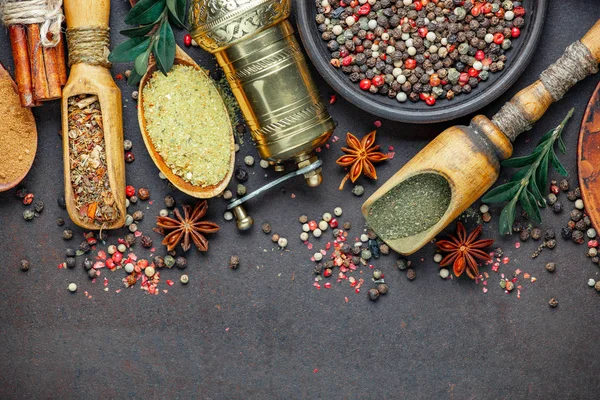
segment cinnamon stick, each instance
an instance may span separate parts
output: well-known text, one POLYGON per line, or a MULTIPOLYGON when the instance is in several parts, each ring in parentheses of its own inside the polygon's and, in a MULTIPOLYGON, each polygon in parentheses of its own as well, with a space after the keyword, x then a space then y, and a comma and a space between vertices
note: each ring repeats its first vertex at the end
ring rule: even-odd
POLYGON ((45 101, 58 99, 61 97, 62 93, 59 71, 59 67, 60 61, 58 55, 57 47, 43 47, 44 64, 48 87, 48 92, 49 94, 47 98, 41 99, 45 101))
POLYGON ((49 91, 44 62, 44 56, 40 38, 40 28, 38 24, 28 25, 28 42, 33 88, 33 95, 35 100, 41 101, 49 98, 49 91))
POLYGON ((61 86, 64 86, 67 82, 66 56, 65 53, 65 45, 64 41, 65 37, 61 32, 59 42, 56 46, 58 59, 58 66, 60 82, 61 86))
POLYGON ((13 25, 9 27, 9 32, 15 69, 15 78, 18 88, 21 105, 24 107, 33 107, 35 104, 33 96, 32 82, 30 68, 30 63, 28 47, 27 32, 24 26, 20 25, 13 25))

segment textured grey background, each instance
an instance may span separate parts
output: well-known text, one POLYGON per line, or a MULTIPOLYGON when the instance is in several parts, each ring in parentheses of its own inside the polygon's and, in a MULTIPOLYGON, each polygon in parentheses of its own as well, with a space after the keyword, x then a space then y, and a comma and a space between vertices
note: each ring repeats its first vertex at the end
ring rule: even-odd
MULTIPOLYGON (((353 221, 353 236, 362 232, 361 199, 350 194, 351 184, 341 193, 336 188, 344 173, 335 164, 341 141, 321 153, 325 163, 325 182, 319 189, 309 189, 298 179, 248 205, 258 225, 250 233, 240 234, 221 218, 225 203, 219 199, 210 200, 209 218, 223 225, 221 231, 210 238, 210 250, 206 255, 190 250, 189 285, 179 285, 180 270, 163 271, 161 288, 170 290, 157 296, 146 295, 138 288, 115 293, 123 273, 107 273, 110 291, 106 293, 100 281, 93 286, 79 266, 73 270, 58 269, 67 245, 76 246, 83 231, 75 230, 77 241, 63 242, 56 218, 67 217, 54 200, 63 192, 58 102, 35 110, 39 133, 39 152, 25 183, 47 207, 39 218, 27 223, 21 217, 24 207, 11 191, 0 195, 0 398, 359 398, 464 399, 491 398, 572 399, 597 398, 600 388, 598 331, 600 296, 585 284, 589 277, 599 278, 598 269, 586 257, 584 248, 559 240, 557 248, 532 261, 533 241, 514 249, 515 238, 496 237, 498 210, 494 210, 494 222, 485 226, 484 235, 495 237, 513 261, 500 271, 509 274, 518 267, 539 278, 535 284, 525 284, 521 299, 498 288, 499 276, 490 271, 489 292, 464 279, 443 281, 438 277, 431 244, 412 257, 419 277, 412 282, 394 268, 395 256, 383 257, 374 264, 384 270, 391 292, 375 304, 367 301, 365 291, 357 295, 345 284, 318 291, 312 287, 310 252, 299 241, 298 215, 303 212, 315 218, 339 205, 345 209, 341 220, 353 221), (277 232, 289 238, 289 253, 276 250, 258 226, 268 220, 277 232), (230 254, 240 254, 243 264, 236 272, 226 268, 230 254), (19 272, 18 261, 27 256, 33 265, 28 273, 19 272), (544 271, 545 263, 555 260, 559 268, 553 276, 544 271), (65 290, 69 282, 77 282, 80 291, 73 295, 65 290), (553 296, 561 302, 557 309, 550 309, 546 303, 553 296), (165 278, 177 281, 173 288, 164 284, 165 278), (94 298, 83 297, 87 290, 94 298)), ((482 111, 489 116, 559 56, 567 45, 581 37, 600 15, 597 0, 551 1, 541 46, 524 76, 500 99, 482 111)), ((160 178, 141 141, 131 89, 120 81, 123 92, 125 136, 134 142, 135 163, 127 165, 127 183, 150 188, 154 204, 137 204, 147 215, 140 228, 148 233, 170 187, 160 178)), ((578 128, 587 102, 599 80, 596 76, 577 86, 538 123, 535 129, 518 139, 515 154, 527 154, 545 131, 557 125, 571 106, 577 110, 564 135, 570 152, 563 159, 574 180, 578 128)), ((378 167, 380 182, 385 181, 433 137, 447 127, 470 120, 465 119, 421 127, 383 121, 377 142, 395 147, 396 158, 378 167)), ((361 136, 373 128, 374 118, 340 99, 329 109, 339 124, 336 134, 342 137, 349 130, 361 136)), ((124 0, 112 1, 113 44, 123 39, 118 33, 129 7, 124 0)), ((252 190, 276 176, 255 166, 247 186, 252 190)), ((0 62, 13 69, 5 30, 0 31, 0 62)), ((544 227, 559 229, 569 217, 544 212, 544 227)), ((187 49, 205 67, 212 66, 212 58, 198 49, 187 49)), ((256 153, 248 139, 237 157, 256 153)), ((361 178, 369 195, 378 185, 361 178)), ((324 97, 334 91, 319 80, 324 97)), ((174 192, 179 204, 193 200, 174 192)), ((124 72, 126 65, 116 65, 113 73, 124 72)), ((147 255, 138 244, 137 254, 147 255)))

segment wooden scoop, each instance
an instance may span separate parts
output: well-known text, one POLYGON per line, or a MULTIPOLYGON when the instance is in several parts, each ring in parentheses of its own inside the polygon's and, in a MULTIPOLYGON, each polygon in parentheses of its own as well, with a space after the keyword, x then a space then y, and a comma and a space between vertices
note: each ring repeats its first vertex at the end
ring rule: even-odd
POLYGON ((9 114, 3 116, 2 126, 0 128, 0 165, 0 192, 10 189, 17 185, 26 176, 32 165, 35 157, 37 146, 37 131, 34 117, 30 109, 22 107, 19 98, 19 92, 17 86, 3 66, 0 63, 0 87, 5 95, 8 91, 8 95, 2 99, 3 110, 9 114), (10 140, 15 140, 19 145, 15 148, 3 148, 8 145, 10 140), (11 173, 3 172, 4 168, 9 166, 11 173), (3 137, 3 135, 10 135, 11 137, 3 137))
POLYGON ((600 157, 600 84, 598 84, 590 100, 582 122, 579 139, 578 150, 578 169, 581 194, 585 205, 585 209, 593 225, 596 230, 600 229, 600 167, 599 163, 600 157))
MULTIPOLYGON (((170 168, 164 161, 157 151, 147 130, 143 104, 144 100, 144 88, 152 76, 153 73, 157 70, 155 61, 151 58, 147 71, 141 81, 139 86, 138 109, 138 121, 144 142, 151 157, 158 168, 177 189, 193 197, 200 198, 211 198, 220 194, 227 186, 233 174, 235 159, 235 147, 232 128, 230 122, 229 127, 230 144, 229 149, 230 154, 230 163, 228 172, 222 181, 215 185, 203 187, 193 185, 172 172, 170 168)), ((205 75, 206 79, 210 79, 204 70, 195 63, 181 48, 177 47, 175 57, 175 64, 189 66, 193 67, 205 75)), ((221 107, 229 120, 225 104, 223 103, 221 107)))
MULTIPOLYGON (((75 206, 75 201, 71 181, 71 174, 69 154, 68 119, 68 99, 73 96, 85 94, 98 96, 101 109, 104 134, 108 180, 119 212, 119 218, 102 226, 102 230, 119 228, 124 225, 126 215, 125 198, 125 171, 123 141, 121 92, 115 83, 108 69, 98 65, 91 65, 83 63, 76 63, 71 66, 70 75, 67 83, 63 90, 62 109, 63 154, 64 166, 65 196, 68 214, 74 223, 86 229, 101 229, 92 222, 82 221, 75 206)), ((110 9, 110 0, 64 0, 64 6, 67 28, 82 28, 91 27, 108 28, 110 9)))
MULTIPOLYGON (((469 126, 458 126, 450 127, 439 135, 393 176, 363 204, 362 211, 369 225, 371 208, 374 203, 403 181, 420 174, 435 173, 444 177, 450 185, 451 197, 449 205, 444 215, 431 227, 417 234, 402 238, 381 238, 394 250, 404 255, 412 254, 425 245, 489 189, 498 178, 500 169, 500 161, 512 155, 512 141, 529 126, 542 117, 551 104, 556 100, 548 89, 542 81, 540 79, 515 95, 492 120, 482 115, 474 117, 469 126), (509 110, 513 113, 514 118, 504 118, 509 110)), ((587 59, 600 63, 600 21, 598 21, 580 42, 590 51, 587 59)), ((392 214, 386 218, 392 220, 396 217, 392 214)), ((369 226, 377 232, 377 226, 369 226)))

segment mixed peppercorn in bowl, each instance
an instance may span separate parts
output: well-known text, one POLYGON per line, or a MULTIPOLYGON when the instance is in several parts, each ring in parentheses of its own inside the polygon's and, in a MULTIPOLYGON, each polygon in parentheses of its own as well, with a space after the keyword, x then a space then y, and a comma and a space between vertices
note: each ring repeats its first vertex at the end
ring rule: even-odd
POLYGON ((312 0, 308 2, 298 2, 298 22, 300 35, 311 59, 319 71, 333 88, 353 103, 371 113, 395 120, 410 122, 435 122, 451 119, 474 111, 486 105, 505 91, 524 70, 532 55, 541 32, 546 5, 545 0, 480 0, 312 0))

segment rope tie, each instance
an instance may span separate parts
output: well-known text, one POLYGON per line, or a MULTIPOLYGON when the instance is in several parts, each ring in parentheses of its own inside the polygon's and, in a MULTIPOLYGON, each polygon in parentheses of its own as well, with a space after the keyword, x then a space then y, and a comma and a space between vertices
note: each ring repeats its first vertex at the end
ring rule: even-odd
POLYGON ((0 0, 0 12, 2 21, 6 26, 17 25, 41 24, 40 31, 40 40, 43 47, 54 47, 59 43, 60 39, 61 26, 64 19, 62 8, 62 0, 0 0))
MULTIPOLYGON (((545 88, 550 94, 555 102, 560 100, 565 94, 570 89, 578 82, 590 75, 598 72, 598 64, 588 48, 579 41, 567 46, 564 55, 540 74, 540 80, 545 88)), ((530 129, 534 122, 529 120, 524 110, 512 103, 512 101, 505 104, 493 118, 492 122, 513 142, 519 134, 530 129)))
POLYGON ((109 69, 112 65, 108 60, 110 39, 109 32, 109 28, 99 27, 86 27, 84 28, 71 28, 67 29, 67 42, 69 54, 69 66, 79 63, 83 63, 91 65, 99 65, 109 69))

